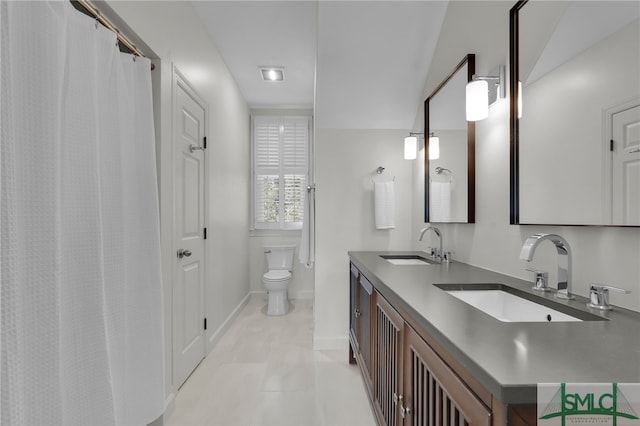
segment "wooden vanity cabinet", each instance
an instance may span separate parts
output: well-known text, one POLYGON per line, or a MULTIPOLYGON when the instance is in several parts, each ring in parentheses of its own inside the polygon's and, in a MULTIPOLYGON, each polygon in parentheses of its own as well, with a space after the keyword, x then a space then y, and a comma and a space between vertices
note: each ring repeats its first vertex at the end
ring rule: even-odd
POLYGON ((352 285, 352 309, 361 308, 363 302, 371 308, 369 316, 360 310, 360 315, 353 315, 352 331, 356 340, 351 339, 351 348, 361 369, 378 424, 392 426, 502 426, 505 422, 499 407, 493 418, 491 410, 411 325, 407 319, 374 289, 361 301, 361 295, 371 283, 365 276, 352 266, 352 282, 355 275, 357 285, 352 285), (364 338, 357 340, 369 326, 371 342, 364 349, 364 338), (371 356, 370 363, 365 363, 363 350, 371 356))

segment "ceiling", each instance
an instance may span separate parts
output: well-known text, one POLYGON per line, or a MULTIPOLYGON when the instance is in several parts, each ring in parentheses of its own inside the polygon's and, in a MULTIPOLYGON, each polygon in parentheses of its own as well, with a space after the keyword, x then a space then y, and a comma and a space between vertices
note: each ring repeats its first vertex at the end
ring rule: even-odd
POLYGON ((527 56, 521 54, 520 76, 525 86, 531 84, 574 57, 615 33, 628 24, 640 18, 640 2, 635 1, 575 2, 568 3, 537 2, 528 5, 521 15, 520 32, 521 52, 536 52, 527 56), (545 30, 541 30, 542 21, 546 26, 545 30))
POLYGON ((385 1, 277 1, 193 1, 194 5, 251 108, 313 108, 315 87, 315 121, 318 128, 376 129, 411 129, 418 109, 423 100, 424 84, 447 8, 447 2, 430 0, 408 1, 393 0, 385 1), (285 82, 263 82, 259 70, 261 66, 284 66, 285 82))

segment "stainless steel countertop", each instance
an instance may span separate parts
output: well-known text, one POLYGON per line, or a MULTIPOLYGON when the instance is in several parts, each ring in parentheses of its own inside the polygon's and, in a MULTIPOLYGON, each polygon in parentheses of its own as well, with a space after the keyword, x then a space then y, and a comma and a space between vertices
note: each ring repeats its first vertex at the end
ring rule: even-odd
POLYGON ((640 313, 615 307, 613 311, 602 313, 586 307, 587 298, 578 296, 572 301, 561 301, 549 293, 543 294, 531 290, 532 283, 455 261, 449 264, 425 265, 393 265, 379 255, 416 255, 428 258, 425 252, 370 252, 354 251, 349 253, 350 259, 392 305, 398 305, 411 314, 418 323, 423 327, 484 386, 503 403, 535 403, 537 383, 640 383, 640 313), (522 290, 561 305, 565 305, 603 317, 603 321, 532 323, 514 323, 502 322, 472 307, 450 295, 432 284, 454 284, 458 283, 499 283, 522 290))

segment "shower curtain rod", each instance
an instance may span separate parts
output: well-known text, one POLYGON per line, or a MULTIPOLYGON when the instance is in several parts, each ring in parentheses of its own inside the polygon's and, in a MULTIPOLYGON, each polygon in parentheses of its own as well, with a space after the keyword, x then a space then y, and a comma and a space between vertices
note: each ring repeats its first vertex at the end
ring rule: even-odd
MULTIPOLYGON (((76 2, 92 16, 99 22, 107 28, 115 33, 119 42, 126 46, 134 55, 141 57, 146 57, 128 38, 123 35, 117 27, 116 27, 101 14, 96 8, 92 6, 89 0, 73 0, 76 2)), ((156 67, 151 63, 151 71, 156 67)))

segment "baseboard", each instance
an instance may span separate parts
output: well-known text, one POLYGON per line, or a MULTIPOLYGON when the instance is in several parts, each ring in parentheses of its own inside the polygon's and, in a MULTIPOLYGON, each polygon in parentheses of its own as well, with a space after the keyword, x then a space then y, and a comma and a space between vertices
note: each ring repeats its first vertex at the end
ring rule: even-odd
MULTIPOLYGON (((289 300, 312 300, 314 296, 313 290, 289 290, 288 295, 289 300)), ((260 297, 267 301, 267 292, 263 290, 257 291, 251 291, 250 294, 254 297, 260 297)))
POLYGON ((250 297, 253 299, 267 300, 267 292, 265 291, 259 290, 261 291, 251 291, 250 293, 250 297))
POLYGON ((313 336, 313 350, 342 350, 347 351, 349 348, 349 340, 347 336, 323 337, 313 336))
POLYGON ((230 326, 232 322, 236 319, 242 309, 248 302, 251 296, 251 293, 248 293, 238 305, 225 320, 221 325, 209 338, 209 344, 207 350, 208 354, 215 346, 230 326))
POLYGON ((298 291, 290 291, 289 294, 289 298, 292 299, 312 300, 314 298, 314 294, 312 290, 300 290, 298 291))
POLYGON ((169 419, 170 419, 175 410, 175 392, 171 392, 165 399, 165 406, 164 413, 155 421, 148 426, 162 426, 169 423, 169 419))

